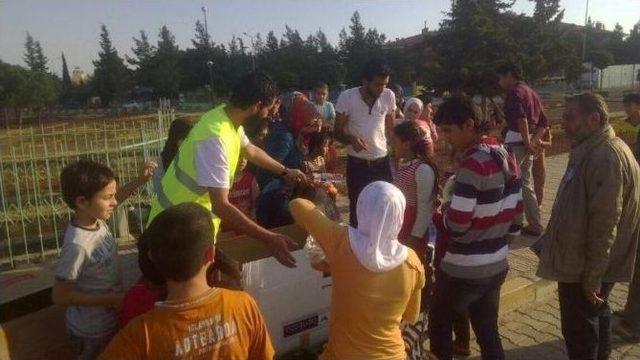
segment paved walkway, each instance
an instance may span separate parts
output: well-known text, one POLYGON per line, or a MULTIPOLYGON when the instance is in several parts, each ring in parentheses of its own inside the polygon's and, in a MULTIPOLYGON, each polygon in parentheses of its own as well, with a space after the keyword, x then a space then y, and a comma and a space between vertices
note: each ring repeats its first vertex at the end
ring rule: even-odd
MULTIPOLYGON (((530 307, 517 310, 502 317, 500 321, 500 331, 506 359, 520 360, 567 360, 567 356, 564 342, 561 332, 558 300, 556 292, 553 297, 543 303, 534 304, 530 307)), ((623 360, 640 359, 640 344, 626 344, 618 341, 614 335, 613 351, 610 360, 623 360)), ((621 309, 626 302, 628 286, 618 284, 611 293, 609 301, 613 310, 621 309)), ((471 359, 479 359, 479 348, 473 340, 471 344, 473 352, 471 359)))
MULTIPOLYGON (((534 253, 527 248, 535 239, 531 237, 521 236, 512 243, 508 259, 510 267, 508 277, 508 279, 520 276, 534 281, 538 279, 535 275, 538 263, 538 260, 534 253)), ((566 153, 553 156, 546 159, 546 173, 545 194, 541 208, 541 214, 544 225, 548 222, 558 187, 566 169, 569 155, 566 153)))

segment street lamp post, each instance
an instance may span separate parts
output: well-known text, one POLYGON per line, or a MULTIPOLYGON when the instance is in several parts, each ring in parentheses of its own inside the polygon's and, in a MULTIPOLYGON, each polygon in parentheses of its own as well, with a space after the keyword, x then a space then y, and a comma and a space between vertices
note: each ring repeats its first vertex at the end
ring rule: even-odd
MULTIPOLYGON (((587 39, 588 21, 589 4, 589 0, 586 0, 585 17, 584 26, 583 39, 582 50, 582 54, 581 67, 583 67, 586 59, 586 43, 587 39)), ((592 76, 593 68, 591 65, 589 68, 589 75, 590 87, 592 87, 592 76)), ((580 85, 581 91, 583 88, 583 82, 581 78, 580 85)), ((582 71, 581 74, 583 73, 582 71)))
POLYGON ((207 8, 206 6, 202 6, 201 10, 202 10, 204 18, 205 33, 207 34, 208 40, 209 42, 210 40, 210 36, 208 32, 207 17, 207 8))
POLYGON ((211 98, 212 106, 215 105, 215 98, 213 86, 213 68, 214 62, 210 60, 206 62, 209 72, 209 83, 211 95, 211 98))

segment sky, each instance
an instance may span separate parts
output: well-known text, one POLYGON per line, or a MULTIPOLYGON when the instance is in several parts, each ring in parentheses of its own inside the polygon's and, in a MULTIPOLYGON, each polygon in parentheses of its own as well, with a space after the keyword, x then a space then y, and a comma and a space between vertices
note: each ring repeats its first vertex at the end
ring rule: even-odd
MULTIPOLYGON (((0 60, 10 63, 23 65, 24 43, 27 31, 40 42, 49 61, 49 70, 61 74, 61 52, 64 52, 70 70, 77 66, 90 73, 94 70, 92 60, 97 58, 100 24, 104 23, 110 31, 113 43, 120 55, 131 54, 132 36, 139 37, 139 30, 146 30, 151 41, 156 42, 160 27, 166 24, 174 35, 180 48, 190 47, 196 19, 203 20, 202 6, 206 6, 209 32, 215 42, 227 44, 234 35, 244 37, 245 44, 250 44, 250 39, 242 33, 252 34, 261 33, 263 40, 270 29, 280 38, 286 25, 299 30, 303 38, 321 28, 332 43, 337 44, 339 31, 348 26, 353 12, 357 10, 365 27, 375 27, 391 40, 418 34, 425 24, 434 31, 450 6, 450 0, 220 0, 18 0, 0 0, 0 60)), ((618 21, 627 32, 640 18, 640 0, 590 0, 589 13, 593 20, 603 22, 607 29, 612 29, 618 21)), ((583 24, 586 0, 560 0, 565 11, 565 22, 583 24)), ((513 10, 519 13, 532 14, 534 4, 529 0, 517 0, 513 10)))

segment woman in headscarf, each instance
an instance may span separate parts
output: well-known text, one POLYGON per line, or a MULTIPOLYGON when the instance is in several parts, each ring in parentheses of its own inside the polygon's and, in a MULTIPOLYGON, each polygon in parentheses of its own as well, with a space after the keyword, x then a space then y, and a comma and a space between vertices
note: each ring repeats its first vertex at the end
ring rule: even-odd
POLYGON ((407 355, 400 328, 401 320, 414 323, 419 315, 421 290, 425 282, 424 269, 416 253, 399 242, 397 238, 402 225, 405 208, 405 199, 400 190, 390 183, 379 181, 367 185, 358 197, 357 206, 358 228, 347 227, 330 220, 308 200, 296 199, 290 203, 291 212, 296 223, 305 228, 319 244, 326 256, 326 261, 333 278, 332 300, 328 343, 321 357, 322 360, 337 359, 406 359, 407 355))

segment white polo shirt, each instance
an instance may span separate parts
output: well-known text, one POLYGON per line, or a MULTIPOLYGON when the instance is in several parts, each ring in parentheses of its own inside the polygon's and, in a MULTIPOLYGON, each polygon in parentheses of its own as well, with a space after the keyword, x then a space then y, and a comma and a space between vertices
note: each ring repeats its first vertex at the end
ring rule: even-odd
POLYGON ((348 116, 348 120, 344 130, 346 134, 360 138, 365 142, 367 149, 359 152, 354 151, 350 144, 347 148, 348 155, 362 159, 369 160, 373 160, 384 157, 388 154, 386 134, 385 133, 385 116, 389 113, 395 112, 396 106, 394 93, 389 89, 385 89, 376 101, 371 109, 363 99, 360 93, 360 86, 343 91, 339 97, 336 106, 336 112, 348 116))

